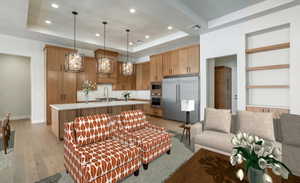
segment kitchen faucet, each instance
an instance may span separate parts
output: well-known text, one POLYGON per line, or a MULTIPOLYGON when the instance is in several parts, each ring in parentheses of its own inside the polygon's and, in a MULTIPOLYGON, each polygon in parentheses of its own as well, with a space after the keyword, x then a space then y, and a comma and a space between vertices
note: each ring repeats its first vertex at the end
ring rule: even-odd
POLYGON ((106 102, 109 102, 109 91, 108 87, 104 87, 104 97, 106 98, 106 102))

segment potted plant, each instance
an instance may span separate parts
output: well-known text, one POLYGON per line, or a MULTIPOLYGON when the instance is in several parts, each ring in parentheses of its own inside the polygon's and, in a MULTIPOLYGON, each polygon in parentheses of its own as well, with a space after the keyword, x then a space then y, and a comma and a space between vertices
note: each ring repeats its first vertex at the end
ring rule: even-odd
POLYGON ((289 174, 292 174, 288 167, 286 165, 279 161, 281 155, 281 151, 277 148, 273 142, 267 141, 257 136, 254 136, 247 133, 243 133, 239 132, 238 134, 233 137, 231 141, 234 146, 232 153, 230 157, 230 163, 234 166, 238 164, 242 164, 244 161, 245 170, 239 169, 237 173, 237 177, 242 181, 244 178, 244 172, 248 177, 249 183, 272 183, 272 179, 267 173, 266 169, 270 168, 275 175, 281 176, 285 179, 288 179, 289 174))
POLYGON ((122 95, 124 97, 125 101, 129 101, 127 100, 129 99, 131 94, 129 93, 131 92, 126 91, 128 92, 123 92, 122 95))
POLYGON ((85 102, 88 103, 88 96, 90 91, 96 89, 96 83, 93 82, 89 80, 85 80, 82 85, 82 90, 85 96, 85 102))

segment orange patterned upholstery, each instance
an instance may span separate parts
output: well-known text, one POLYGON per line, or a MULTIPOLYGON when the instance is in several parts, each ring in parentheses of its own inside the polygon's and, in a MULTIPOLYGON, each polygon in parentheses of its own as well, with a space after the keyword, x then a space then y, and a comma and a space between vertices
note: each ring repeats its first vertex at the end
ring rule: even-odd
POLYGON ((121 113, 121 121, 122 128, 119 129, 122 131, 122 134, 126 134, 128 138, 136 145, 141 148, 142 154, 142 160, 143 164, 147 164, 161 155, 171 149, 171 138, 164 128, 153 125, 146 121, 146 117, 143 112, 139 110, 131 111, 121 113))
POLYGON ((119 117, 113 117, 112 119, 107 115, 96 115, 76 119, 75 122, 65 123, 64 148, 64 152, 65 166, 67 170, 77 183, 115 183, 136 171, 141 167, 141 153, 140 148, 132 144, 128 143, 129 139, 127 136, 119 135, 115 125, 119 123, 115 122, 119 117))

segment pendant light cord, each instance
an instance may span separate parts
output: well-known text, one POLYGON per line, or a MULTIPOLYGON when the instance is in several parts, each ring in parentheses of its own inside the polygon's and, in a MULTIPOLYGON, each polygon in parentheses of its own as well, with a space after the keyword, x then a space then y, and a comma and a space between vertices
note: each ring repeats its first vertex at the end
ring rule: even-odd
POLYGON ((104 26, 104 48, 103 55, 105 58, 106 54, 106 26, 107 22, 103 22, 104 26))
POLYGON ((76 49, 76 16, 78 13, 74 11, 72 13, 74 16, 74 52, 76 49))
POLYGON ((126 30, 127 34, 127 63, 129 59, 129 50, 128 52, 129 48, 129 31, 131 30, 128 29, 126 30))

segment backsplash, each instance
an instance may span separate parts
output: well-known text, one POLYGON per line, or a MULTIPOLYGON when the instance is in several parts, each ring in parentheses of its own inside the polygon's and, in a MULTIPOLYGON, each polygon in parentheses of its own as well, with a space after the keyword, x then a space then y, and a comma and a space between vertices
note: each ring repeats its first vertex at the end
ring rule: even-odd
MULTIPOLYGON (((97 98, 103 98, 105 97, 104 92, 104 90, 107 86, 109 93, 109 97, 114 98, 123 98, 122 95, 123 92, 128 91, 131 93, 131 97, 129 98, 150 100, 150 91, 148 90, 122 90, 113 91, 112 89, 112 85, 110 84, 100 84, 102 85, 97 85, 97 90, 89 92, 89 100, 94 100, 97 98)), ((85 97, 83 92, 82 91, 78 91, 77 94, 77 100, 80 101, 85 101, 85 97)))

